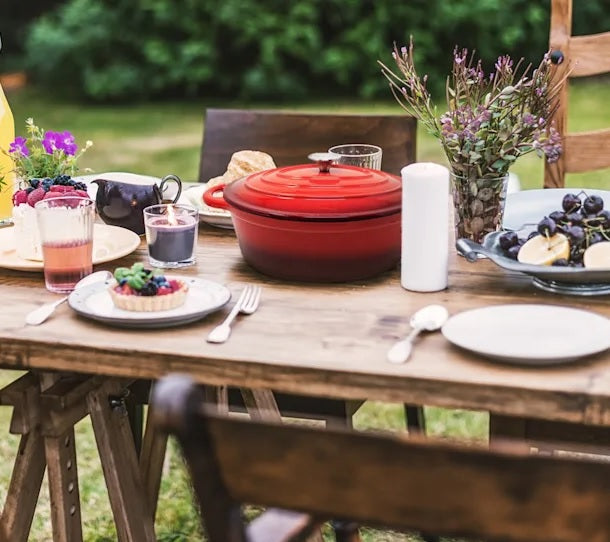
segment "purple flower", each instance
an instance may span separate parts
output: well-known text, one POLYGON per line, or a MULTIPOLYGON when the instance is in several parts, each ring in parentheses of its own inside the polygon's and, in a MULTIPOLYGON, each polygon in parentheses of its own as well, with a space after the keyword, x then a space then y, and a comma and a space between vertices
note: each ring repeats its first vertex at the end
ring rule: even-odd
POLYGON ((44 136, 43 141, 42 139, 42 144, 45 150, 49 154, 53 154, 54 150, 60 148, 60 139, 61 135, 57 132, 47 131, 44 136))
POLYGON ((68 131, 63 131, 65 132, 56 134, 58 137, 59 141, 57 145, 57 148, 64 151, 66 155, 73 155, 76 153, 77 147, 74 136, 68 131))
POLYGON ((529 113, 525 113, 522 118, 522 121, 525 126, 531 127, 535 126, 536 122, 536 121, 535 117, 531 114, 529 113))
POLYGON ((26 138, 22 137, 16 137, 14 141, 9 145, 9 153, 13 153, 20 154, 24 156, 29 156, 29 150, 27 146, 27 142, 26 138))

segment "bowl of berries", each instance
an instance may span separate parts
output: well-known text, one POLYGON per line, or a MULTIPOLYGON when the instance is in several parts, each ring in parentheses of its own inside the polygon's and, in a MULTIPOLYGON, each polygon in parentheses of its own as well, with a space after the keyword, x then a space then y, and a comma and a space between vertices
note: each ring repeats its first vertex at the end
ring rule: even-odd
POLYGON ((595 295, 610 294, 610 210, 605 208, 604 199, 598 194, 566 192, 556 203, 556 208, 535 222, 526 224, 517 229, 506 229, 488 234, 481 244, 465 239, 456 240, 456 249, 469 261, 476 261, 479 255, 486 256, 499 266, 510 271, 516 271, 532 276, 534 285, 546 291, 579 295, 595 295))

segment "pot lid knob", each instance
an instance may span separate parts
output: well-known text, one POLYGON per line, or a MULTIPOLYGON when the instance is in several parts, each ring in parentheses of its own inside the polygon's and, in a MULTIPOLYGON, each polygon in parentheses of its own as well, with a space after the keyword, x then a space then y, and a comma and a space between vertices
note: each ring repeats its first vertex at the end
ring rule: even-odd
POLYGON ((334 164, 337 157, 335 154, 326 152, 316 152, 308 155, 308 158, 313 161, 317 162, 321 174, 322 173, 329 173, 330 167, 334 164))

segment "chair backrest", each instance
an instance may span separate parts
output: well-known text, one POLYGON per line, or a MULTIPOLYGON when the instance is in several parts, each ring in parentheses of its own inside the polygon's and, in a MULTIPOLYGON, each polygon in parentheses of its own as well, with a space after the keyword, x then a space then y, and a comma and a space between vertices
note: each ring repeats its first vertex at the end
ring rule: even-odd
POLYGON ((501 450, 464 447, 422 438, 346 432, 293 425, 276 425, 239 419, 217 417, 205 412, 201 390, 185 377, 175 374, 158 383, 153 398, 155 418, 160 427, 176 435, 181 443, 201 509, 204 527, 211 542, 285 542, 299 540, 321 521, 330 518, 353 520, 360 524, 426 532, 431 534, 464 536, 478 539, 531 542, 608 542, 610 538, 610 462, 581 458, 529 455, 529 447, 515 445, 501 450), (246 528, 242 523, 240 509, 242 502, 294 511, 269 510, 246 528))
POLYGON ((595 75, 610 72, 610 32, 596 34, 572 36, 572 0, 551 0, 550 48, 556 58, 564 59, 557 65, 557 76, 560 81, 569 69, 569 74, 562 86, 559 96, 559 107, 554 116, 555 124, 562 137, 563 152, 558 162, 545 165, 544 187, 563 187, 565 183, 565 174, 589 171, 610 167, 610 129, 599 130, 568 134, 567 125, 568 93, 569 80, 572 78, 595 75))
POLYGON ((199 174, 199 182, 204 182, 225 172, 232 154, 237 151, 247 149, 264 151, 272 156, 278 167, 307 163, 309 154, 315 152, 326 152, 331 146, 343 143, 371 143, 379 146, 383 149, 382 170, 399 175, 401 168, 415 160, 416 144, 416 119, 406 115, 370 115, 324 114, 232 109, 206 109, 204 132, 199 174))

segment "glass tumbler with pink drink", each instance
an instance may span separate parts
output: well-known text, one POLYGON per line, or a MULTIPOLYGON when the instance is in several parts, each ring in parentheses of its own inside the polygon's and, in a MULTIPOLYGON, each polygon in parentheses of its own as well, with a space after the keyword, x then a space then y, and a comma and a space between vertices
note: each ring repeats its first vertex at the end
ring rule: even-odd
POLYGON ((93 226, 95 215, 95 203, 90 199, 72 196, 62 196, 43 200, 35 205, 42 246, 45 282, 46 288, 51 291, 61 293, 72 292, 77 282, 92 271, 92 260, 93 226))

